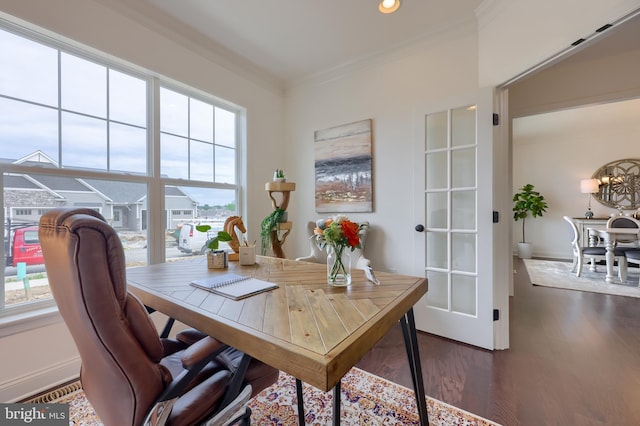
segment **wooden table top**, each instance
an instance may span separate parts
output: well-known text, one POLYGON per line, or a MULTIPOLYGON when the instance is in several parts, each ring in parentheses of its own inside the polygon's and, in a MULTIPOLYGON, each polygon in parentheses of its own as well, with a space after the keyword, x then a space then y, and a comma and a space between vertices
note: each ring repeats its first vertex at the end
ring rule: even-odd
POLYGON ((423 278, 376 272, 381 284, 376 285, 368 281, 361 270, 352 270, 352 284, 347 287, 330 287, 326 281, 326 265, 267 257, 257 256, 257 264, 244 267, 232 261, 228 269, 207 269, 206 257, 127 269, 128 288, 146 305, 166 314, 187 325, 198 329, 266 363, 324 391, 332 389, 349 369, 354 366, 427 291, 427 279, 423 278), (237 301, 191 286, 191 280, 231 272, 279 283, 280 288, 237 301))

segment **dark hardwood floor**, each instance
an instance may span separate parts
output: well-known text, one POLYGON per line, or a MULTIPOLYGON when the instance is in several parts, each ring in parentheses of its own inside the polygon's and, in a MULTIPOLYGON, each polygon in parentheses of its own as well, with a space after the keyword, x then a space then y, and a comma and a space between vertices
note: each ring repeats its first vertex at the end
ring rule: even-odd
MULTIPOLYGON (((532 286, 521 259, 513 259, 516 271, 510 316, 510 349, 491 352, 420 332, 418 338, 426 394, 437 399, 504 425, 640 425, 640 299, 532 286)), ((412 387, 400 326, 395 326, 361 361, 357 367, 407 387, 412 387)))

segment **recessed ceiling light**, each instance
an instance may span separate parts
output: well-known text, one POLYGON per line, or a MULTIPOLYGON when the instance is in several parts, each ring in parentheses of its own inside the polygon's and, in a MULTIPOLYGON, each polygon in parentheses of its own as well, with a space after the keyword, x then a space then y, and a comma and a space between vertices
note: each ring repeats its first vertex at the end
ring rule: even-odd
POLYGON ((382 0, 379 4, 379 11, 382 13, 387 14, 395 12, 400 6, 400 0, 382 0))

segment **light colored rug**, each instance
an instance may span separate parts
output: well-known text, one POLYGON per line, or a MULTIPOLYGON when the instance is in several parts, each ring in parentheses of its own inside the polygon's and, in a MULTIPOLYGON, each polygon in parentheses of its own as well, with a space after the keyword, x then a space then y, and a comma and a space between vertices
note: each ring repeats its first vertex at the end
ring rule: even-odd
MULTIPOLYGON (((343 378, 341 384, 341 425, 419 425, 414 393, 411 390, 354 367, 343 378)), ((281 372, 278 382, 254 397, 248 404, 252 411, 251 421, 253 425, 272 425, 285 426, 298 424, 295 378, 281 372)), ((497 424, 437 400, 427 397, 429 420, 430 425, 435 426, 455 425, 460 426, 481 426, 486 425, 497 426, 497 424)), ((332 424, 332 404, 333 392, 322 392, 311 386, 304 384, 303 389, 305 409, 305 424, 323 426, 332 424)), ((70 410, 70 424, 75 425, 97 426, 102 425, 77 381, 70 394, 63 396, 53 393, 54 399, 47 402, 68 403, 70 410)))
MULTIPOLYGON (((609 284, 605 283, 606 271, 605 265, 598 265, 596 273, 589 270, 589 265, 584 265, 582 272, 581 277, 577 277, 571 270, 572 264, 568 262, 555 261, 532 259, 523 259, 531 281, 534 285, 599 293, 632 297, 640 298, 640 287, 638 287, 638 282, 640 275, 638 268, 629 268, 627 281, 623 283, 619 282, 617 275, 614 283, 609 284)), ((617 274, 617 266, 615 271, 617 274)))

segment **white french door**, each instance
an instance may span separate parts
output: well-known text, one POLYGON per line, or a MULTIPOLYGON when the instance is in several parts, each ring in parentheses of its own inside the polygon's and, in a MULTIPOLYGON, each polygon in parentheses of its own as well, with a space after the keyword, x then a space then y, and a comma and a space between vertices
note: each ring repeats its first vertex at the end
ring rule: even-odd
POLYGON ((416 271, 422 272, 429 280, 429 291, 414 308, 417 329, 484 348, 494 349, 493 298, 493 232, 492 228, 493 170, 493 88, 489 88, 423 106, 418 115, 415 174, 415 207, 416 229, 415 237, 416 271))

